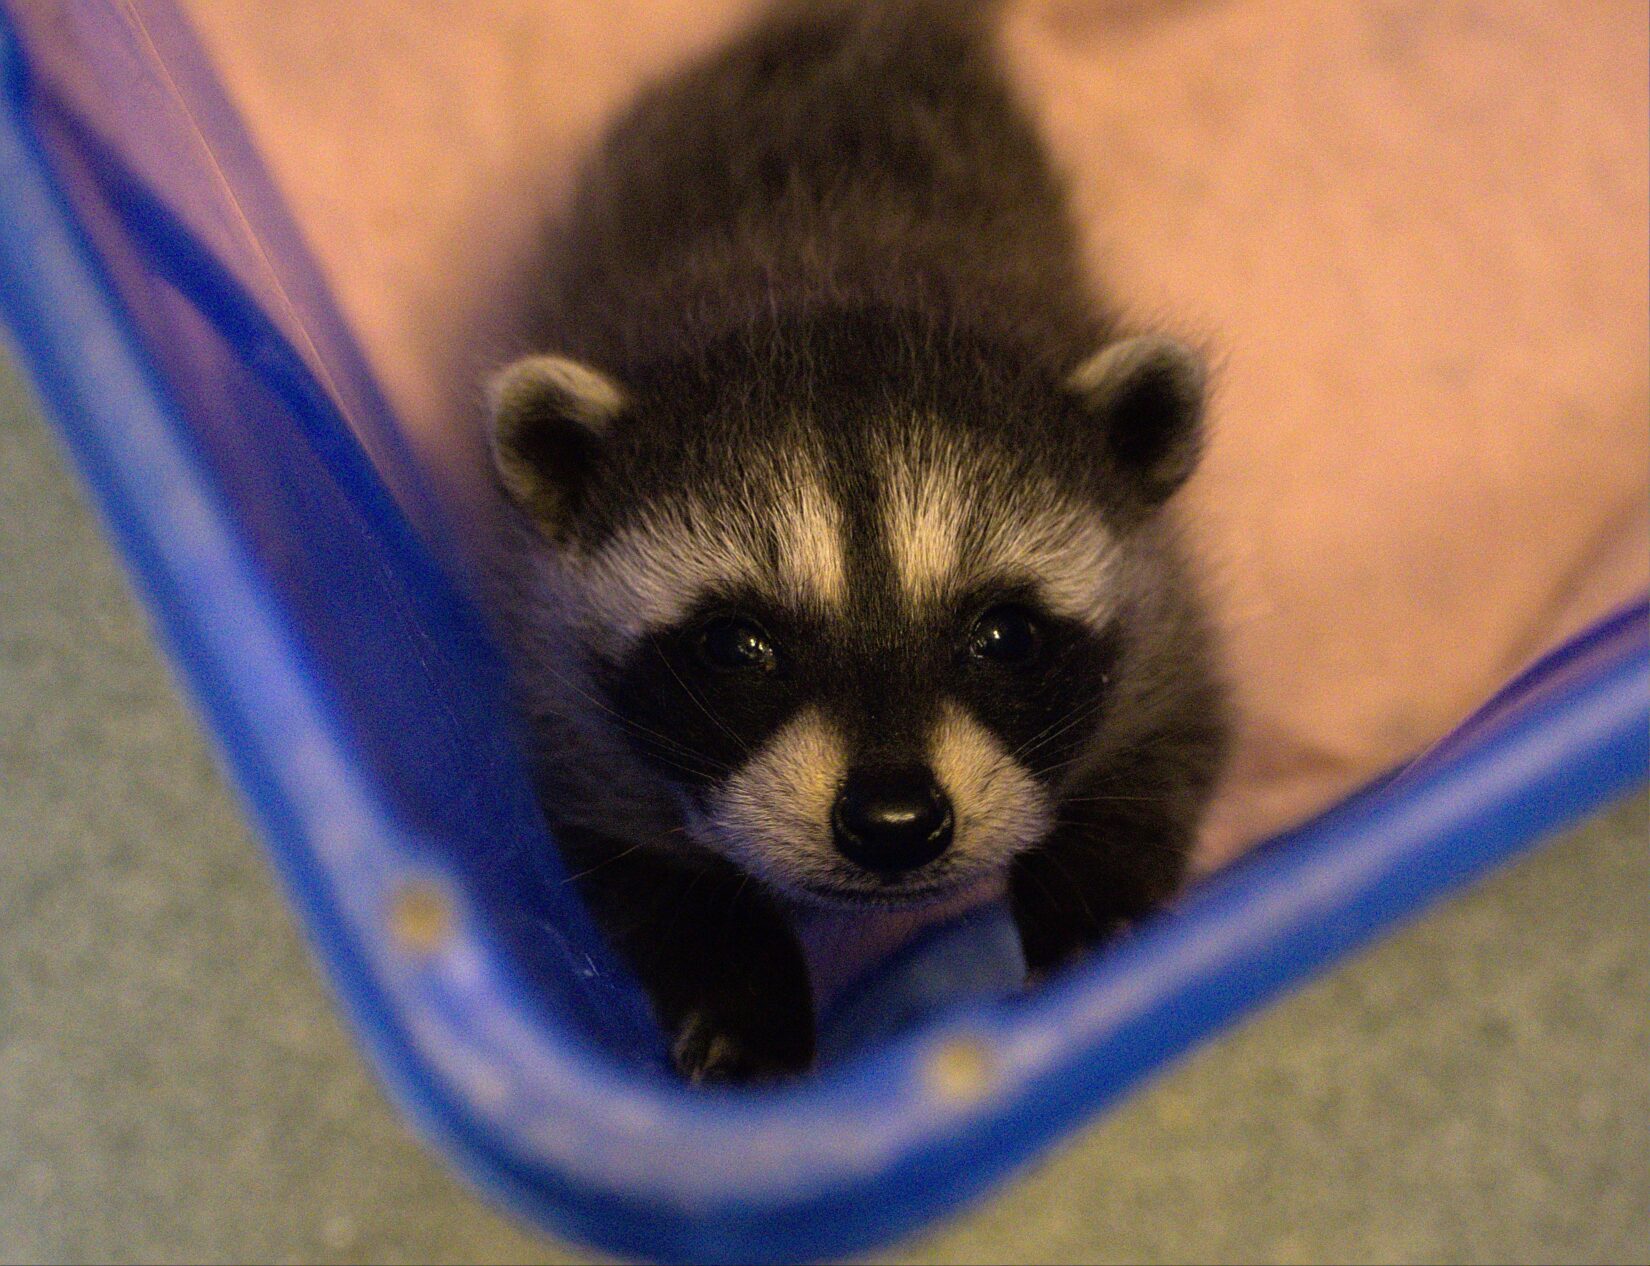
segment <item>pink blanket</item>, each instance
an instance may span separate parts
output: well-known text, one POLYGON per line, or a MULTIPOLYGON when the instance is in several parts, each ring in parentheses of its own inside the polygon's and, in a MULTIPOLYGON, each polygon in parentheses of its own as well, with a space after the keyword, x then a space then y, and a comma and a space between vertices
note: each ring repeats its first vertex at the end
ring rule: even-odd
MULTIPOLYGON (((1192 336, 1217 363, 1214 447, 1185 498, 1226 631, 1242 717, 1239 756, 1204 845, 1207 864, 1322 806, 1437 739, 1534 654, 1650 584, 1646 10, 1643 4, 1476 0, 1326 5, 1310 0, 1020 0, 1008 9, 1002 40, 1018 80, 1074 186, 1095 279, 1139 319, 1192 336)), ((601 123, 640 81, 716 39, 752 8, 748 0, 353 0, 349 3, 188 0, 198 27, 425 459, 462 503, 478 486, 481 376, 518 351, 542 230, 601 123)))

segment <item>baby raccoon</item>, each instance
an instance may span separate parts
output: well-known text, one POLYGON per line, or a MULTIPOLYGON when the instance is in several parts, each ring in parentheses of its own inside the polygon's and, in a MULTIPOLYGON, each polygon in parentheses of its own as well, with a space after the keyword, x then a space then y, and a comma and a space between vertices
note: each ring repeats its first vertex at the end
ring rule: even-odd
POLYGON ((1175 888, 1221 764, 1225 731, 1208 635, 1163 508, 1198 460, 1203 375, 1192 353, 1167 337, 1122 334, 1090 301, 1062 191, 993 58, 985 7, 948 0, 782 3, 731 46, 644 95, 612 131, 580 187, 549 288, 544 353, 502 370, 491 386, 494 464, 513 525, 505 602, 534 733, 540 794, 571 875, 652 996, 684 1076, 744 1080, 806 1069, 815 1034, 808 978, 789 914, 799 905, 864 908, 922 904, 1005 881, 1033 973, 1044 973, 1161 903, 1175 888))

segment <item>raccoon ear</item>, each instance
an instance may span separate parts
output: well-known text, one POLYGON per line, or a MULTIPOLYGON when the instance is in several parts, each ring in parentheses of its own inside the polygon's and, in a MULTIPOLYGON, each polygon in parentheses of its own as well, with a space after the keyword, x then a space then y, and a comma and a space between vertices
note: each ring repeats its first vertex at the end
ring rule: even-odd
POLYGON ((526 357, 498 372, 488 383, 492 458, 499 481, 509 497, 554 535, 563 528, 579 506, 604 433, 626 406, 623 391, 604 374, 577 361, 556 355, 526 357))
POLYGON ((1199 357, 1182 343, 1160 335, 1130 337, 1110 344, 1082 363, 1071 375, 1067 386, 1080 397, 1086 411, 1104 428, 1108 449, 1119 470, 1135 481, 1136 494, 1151 508, 1161 504, 1184 483, 1196 466, 1201 450, 1205 372, 1199 357))

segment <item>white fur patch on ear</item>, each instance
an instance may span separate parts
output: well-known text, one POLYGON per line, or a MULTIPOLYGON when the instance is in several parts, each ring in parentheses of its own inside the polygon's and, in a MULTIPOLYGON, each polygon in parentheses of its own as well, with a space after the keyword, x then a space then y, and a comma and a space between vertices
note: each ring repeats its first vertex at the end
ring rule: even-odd
POLYGON ((1196 466, 1202 449, 1202 418, 1206 376, 1201 360, 1192 350, 1176 340, 1158 335, 1128 337, 1105 347, 1082 363, 1071 375, 1067 387, 1079 397, 1101 431, 1118 473, 1130 482, 1136 502, 1147 508, 1161 504, 1186 481, 1196 466))
POLYGON ((625 407, 625 396, 618 386, 603 373, 578 361, 555 355, 536 355, 520 359, 496 373, 489 381, 487 392, 489 410, 497 426, 507 420, 528 421, 535 413, 552 412, 598 433, 625 407))
POLYGON ((564 528, 580 502, 601 434, 626 405, 624 395, 612 381, 593 368, 560 356, 543 355, 523 358, 494 375, 487 387, 492 420, 490 443, 494 466, 503 489, 515 503, 531 512, 543 528, 554 535, 564 528))
POLYGON ((998 862, 1039 842, 1051 828, 1053 808, 1046 792, 1029 771, 1003 749, 1002 744, 959 705, 947 701, 930 736, 930 762, 936 777, 952 803, 956 824, 953 851, 962 862, 998 862))
POLYGON ((1193 401, 1200 399, 1205 385, 1205 371, 1197 354, 1180 341, 1161 335, 1141 335, 1122 339, 1106 346, 1091 356, 1073 371, 1068 381, 1069 389, 1089 399, 1094 405, 1103 407, 1111 397, 1145 375, 1161 375, 1164 381, 1193 401))

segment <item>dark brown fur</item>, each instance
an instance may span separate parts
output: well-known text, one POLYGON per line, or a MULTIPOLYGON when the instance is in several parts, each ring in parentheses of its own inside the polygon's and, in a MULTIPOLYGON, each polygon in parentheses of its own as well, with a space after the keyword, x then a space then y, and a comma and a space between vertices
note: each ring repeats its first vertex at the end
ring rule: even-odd
MULTIPOLYGON (((540 344, 584 361, 625 386, 633 419, 600 443, 573 430, 549 448, 579 467, 579 486, 559 486, 548 503, 568 507, 560 523, 521 522, 522 538, 599 542, 672 481, 714 486, 720 470, 774 442, 768 431, 799 400, 820 417, 860 418, 866 398, 944 417, 974 445, 1000 455, 1009 496, 1018 470, 1036 470, 1094 505, 1126 544, 1110 693, 1042 774, 1059 790, 1059 822, 1050 838, 1012 863, 1011 899, 1034 972, 1047 972, 1157 906, 1174 891, 1224 754, 1225 722, 1208 633, 1161 501, 1190 471, 1198 446, 1195 402, 1182 401, 1183 381, 1149 381, 1137 397, 1105 401, 1105 420, 1067 386, 1073 369, 1116 334, 1085 285, 1063 192, 991 53, 989 7, 943 0, 782 4, 730 46, 642 95, 594 157, 560 238, 540 344)), ((595 912, 648 986, 688 1076, 745 1078, 804 1069, 812 1059, 813 1017, 805 967, 779 902, 726 860, 636 844, 678 832, 660 798, 630 790, 649 754, 597 732, 623 692, 549 688, 546 663, 574 651, 523 640, 528 691, 556 698, 536 706, 545 806, 595 912)), ((609 671, 644 701, 654 684, 634 666, 595 665, 593 684, 609 671)), ((852 470, 857 421, 832 438, 852 470)), ((681 759, 673 747, 652 752, 661 769, 681 759)), ((695 740, 714 756, 717 734, 695 740)))

